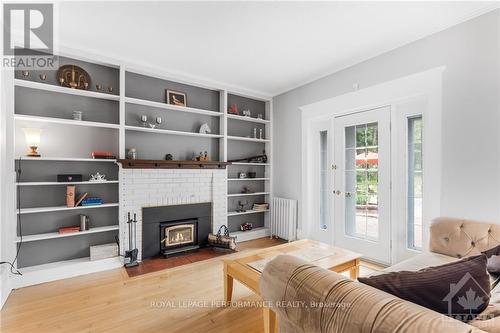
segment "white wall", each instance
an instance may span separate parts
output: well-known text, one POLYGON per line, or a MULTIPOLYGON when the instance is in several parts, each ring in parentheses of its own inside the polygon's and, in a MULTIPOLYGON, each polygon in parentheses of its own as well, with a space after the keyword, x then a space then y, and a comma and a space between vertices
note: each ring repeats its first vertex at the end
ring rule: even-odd
MULTIPOLYGON (((500 10, 499 9, 374 58, 283 94, 274 97, 274 162, 275 174, 274 187, 275 195, 301 200, 301 160, 306 156, 301 150, 301 115, 298 107, 351 92, 354 82, 363 88, 440 66, 447 66, 443 76, 442 141, 443 158, 442 163, 441 215, 464 217, 500 223, 500 137, 498 130, 500 123, 499 97, 500 83, 500 10)), ((302 223, 299 211, 299 228, 302 223)))

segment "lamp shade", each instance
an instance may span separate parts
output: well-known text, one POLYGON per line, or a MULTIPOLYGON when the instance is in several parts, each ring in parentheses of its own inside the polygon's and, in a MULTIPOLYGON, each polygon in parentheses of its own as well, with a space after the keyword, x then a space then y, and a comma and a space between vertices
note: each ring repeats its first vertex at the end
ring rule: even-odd
POLYGON ((42 129, 30 128, 22 128, 23 132, 24 132, 27 144, 31 147, 33 146, 38 147, 40 143, 41 139, 41 137, 42 129))

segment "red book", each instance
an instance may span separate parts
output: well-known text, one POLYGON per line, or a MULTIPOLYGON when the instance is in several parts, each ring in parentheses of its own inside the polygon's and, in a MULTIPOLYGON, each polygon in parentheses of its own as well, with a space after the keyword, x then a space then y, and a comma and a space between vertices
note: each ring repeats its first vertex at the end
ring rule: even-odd
POLYGON ((69 233, 73 233, 81 231, 79 226, 70 226, 68 227, 62 227, 58 229, 58 231, 60 234, 69 233))
POLYGON ((94 151, 93 153, 92 151, 92 156, 95 157, 99 156, 100 157, 108 157, 114 155, 110 152, 94 151))

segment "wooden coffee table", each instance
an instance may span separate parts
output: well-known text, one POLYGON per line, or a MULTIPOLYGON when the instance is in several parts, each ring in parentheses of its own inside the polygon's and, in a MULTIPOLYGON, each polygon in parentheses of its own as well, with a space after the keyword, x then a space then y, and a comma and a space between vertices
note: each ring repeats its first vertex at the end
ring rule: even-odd
MULTIPOLYGON (((249 263, 255 266, 255 262, 264 261, 269 258, 273 258, 281 254, 286 254, 292 252, 291 254, 296 254, 300 251, 305 252, 312 249, 316 252, 324 250, 326 256, 313 260, 308 261, 312 264, 338 273, 346 271, 350 271, 350 278, 355 279, 358 277, 359 271, 360 254, 340 248, 334 247, 312 240, 301 240, 267 248, 257 251, 250 255, 241 258, 224 260, 224 300, 229 303, 231 301, 233 288, 233 278, 246 286, 258 295, 260 295, 260 290, 259 283, 261 271, 248 265, 249 263)), ((277 332, 277 321, 276 314, 270 308, 264 307, 264 326, 266 333, 277 332)))

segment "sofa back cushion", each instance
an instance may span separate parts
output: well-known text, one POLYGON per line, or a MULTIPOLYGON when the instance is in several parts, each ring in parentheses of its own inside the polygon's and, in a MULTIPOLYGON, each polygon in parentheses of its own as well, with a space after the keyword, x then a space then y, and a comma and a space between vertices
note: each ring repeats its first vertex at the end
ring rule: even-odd
POLYGON ((494 247, 500 245, 500 225, 475 221, 453 218, 441 217, 434 220, 430 227, 430 235, 429 250, 433 252, 447 255, 458 258, 462 258, 468 256, 478 255, 485 251, 494 247))
POLYGON ((436 333, 449 332, 460 333, 483 332, 468 325, 382 291, 349 279, 341 275, 307 263, 300 259, 292 256, 280 255, 267 264, 262 274, 260 282, 261 297, 278 313, 278 320, 280 327, 280 333, 308 333, 312 332, 355 333, 391 332, 396 333, 436 333))
POLYGON ((394 272, 357 279, 361 282, 427 308, 443 314, 448 315, 460 320, 467 321, 474 319, 475 315, 479 314, 488 306, 490 297, 490 283, 489 276, 486 270, 486 255, 470 257, 454 262, 438 266, 425 268, 415 272, 409 271, 394 272))

